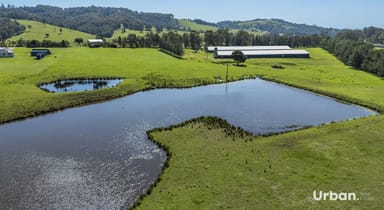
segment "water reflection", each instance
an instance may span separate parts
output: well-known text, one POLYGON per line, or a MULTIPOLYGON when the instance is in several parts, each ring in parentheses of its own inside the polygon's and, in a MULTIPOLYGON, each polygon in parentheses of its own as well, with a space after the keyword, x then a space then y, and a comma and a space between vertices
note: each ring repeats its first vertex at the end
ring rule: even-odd
POLYGON ((49 83, 42 84, 38 87, 46 91, 55 93, 60 92, 74 92, 89 91, 101 89, 114 87, 121 83, 124 79, 106 79, 102 78, 104 79, 76 79, 60 80, 49 83))

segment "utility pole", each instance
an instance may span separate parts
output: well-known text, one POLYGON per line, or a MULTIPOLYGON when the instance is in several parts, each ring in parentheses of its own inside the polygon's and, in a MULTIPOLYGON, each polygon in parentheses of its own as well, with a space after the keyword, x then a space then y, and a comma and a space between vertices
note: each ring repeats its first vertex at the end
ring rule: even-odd
POLYGON ((229 64, 227 64, 226 75, 226 82, 228 82, 228 72, 229 64))

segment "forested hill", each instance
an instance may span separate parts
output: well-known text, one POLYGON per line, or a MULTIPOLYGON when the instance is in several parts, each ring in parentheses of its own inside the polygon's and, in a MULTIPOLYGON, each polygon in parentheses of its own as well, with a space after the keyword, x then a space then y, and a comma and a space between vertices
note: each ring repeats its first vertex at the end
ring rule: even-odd
POLYGON ((34 7, 0 7, 0 17, 18 19, 23 19, 34 20, 62 27, 64 27, 89 33, 99 35, 106 37, 110 37, 116 29, 121 27, 121 24, 128 28, 136 30, 150 29, 150 28, 154 27, 158 29, 166 28, 171 29, 177 29, 178 23, 172 14, 148 13, 138 12, 123 8, 111 8, 90 6, 90 7, 63 8, 41 5, 34 7))
POLYGON ((124 8, 96 7, 95 6, 87 7, 62 8, 50 6, 40 5, 33 7, 16 7, 10 6, 6 7, 2 5, 0 8, 0 18, 24 19, 37 21, 89 33, 106 37, 111 37, 114 31, 119 28, 122 24, 127 28, 135 30, 151 29, 153 27, 161 31, 163 28, 172 29, 188 28, 192 25, 202 26, 202 30, 208 27, 224 28, 231 29, 253 31, 259 31, 268 32, 272 34, 297 35, 306 35, 321 34, 333 36, 339 31, 338 29, 319 27, 320 26, 293 23, 278 19, 258 19, 247 21, 225 21, 217 23, 210 23, 203 20, 196 19, 191 21, 185 26, 180 25, 180 22, 171 14, 137 12, 124 8))
POLYGON ((293 23, 278 19, 254 19, 256 20, 244 21, 224 21, 217 23, 217 26, 221 28, 228 28, 242 30, 260 31, 264 31, 269 32, 273 34, 296 35, 308 35, 321 34, 333 36, 339 31, 338 29, 321 27, 314 25, 299 24, 293 23))
POLYGON ((10 20, 9 18, 0 18, 0 41, 4 40, 18 34, 22 33, 25 29, 26 28, 18 23, 18 22, 10 20))

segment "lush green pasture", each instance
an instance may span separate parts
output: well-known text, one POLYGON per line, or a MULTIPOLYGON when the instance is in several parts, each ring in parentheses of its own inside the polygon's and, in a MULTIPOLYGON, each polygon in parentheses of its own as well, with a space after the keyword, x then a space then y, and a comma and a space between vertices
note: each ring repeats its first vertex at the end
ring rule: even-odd
POLYGON ((245 67, 232 66, 232 60, 214 60, 211 55, 202 52, 198 53, 187 51, 185 59, 179 60, 162 53, 155 49, 98 49, 80 48, 52 49, 53 54, 39 61, 35 60, 29 56, 30 49, 18 48, 15 52, 15 58, 7 59, 0 59, 0 122, 31 116, 41 113, 76 105, 113 98, 147 88, 166 87, 185 87, 218 82, 215 78, 225 79, 226 64, 230 62, 229 79, 234 80, 256 76, 261 76, 265 78, 279 81, 322 92, 383 110, 384 104, 384 80, 360 71, 352 70, 321 49, 309 49, 312 59, 260 59, 248 60, 245 67), (54 80, 74 77, 123 77, 127 80, 117 88, 92 92, 56 94, 47 93, 37 88, 37 84, 54 80), (282 64, 286 69, 278 70, 270 67, 276 63, 282 64))
POLYGON ((184 29, 188 29, 198 31, 205 31, 209 30, 216 31, 218 28, 214 26, 199 24, 189 20, 181 19, 179 20, 178 20, 180 27, 181 25, 184 29))
MULTIPOLYGON (((136 36, 140 36, 144 37, 147 32, 148 31, 142 31, 126 29, 125 33, 124 31, 123 33, 121 29, 116 29, 118 30, 115 30, 111 38, 108 39, 111 41, 114 39, 116 39, 117 40, 120 35, 121 38, 126 37, 130 34, 135 34, 136 36)), ((156 30, 155 29, 151 30, 155 33, 156 33, 156 30)))
POLYGON ((151 194, 143 199, 138 209, 290 209, 381 209, 384 205, 384 179, 382 175, 384 170, 381 166, 383 161, 384 136, 382 130, 384 126, 384 118, 380 116, 328 125, 266 138, 259 138, 247 136, 243 138, 238 135, 228 135, 228 129, 221 128, 201 121, 193 122, 172 130, 151 133, 157 142, 167 147, 171 157, 159 183, 153 189, 151 194), (312 199, 314 190, 320 191, 347 192, 352 192, 356 194, 359 201, 316 201, 312 199))
MULTIPOLYGON (((226 136, 221 128, 208 128, 204 123, 190 124, 172 131, 152 133, 156 140, 167 146, 172 154, 169 165, 158 185, 150 196, 144 199, 141 208, 148 209, 217 209, 221 208, 250 209, 257 207, 261 209, 298 208, 356 208, 378 209, 383 206, 383 184, 381 163, 383 160, 383 116, 369 118, 329 125, 267 138, 239 137, 226 136), (325 202, 318 203, 310 200, 313 190, 345 192, 370 193, 376 200, 353 202, 325 202)), ((180 60, 162 53, 155 49, 98 49, 80 48, 52 49, 53 54, 39 61, 29 56, 30 49, 16 48, 14 58, 0 60, 0 122, 34 116, 42 113, 104 100, 125 95, 142 89, 164 87, 185 87, 218 82, 216 78, 225 79, 226 65, 229 64, 229 79, 234 80, 258 76, 323 93, 373 107, 379 110, 384 110, 384 80, 364 72, 350 69, 322 49, 308 49, 311 54, 311 59, 258 59, 248 60, 245 67, 234 67, 231 60, 214 60, 210 54, 187 51, 184 59, 180 60), (45 92, 37 88, 38 83, 73 77, 122 77, 126 78, 122 85, 115 88, 91 92, 54 94, 45 92), (272 69, 272 64, 282 64, 286 69, 272 69)))
POLYGON ((38 40, 40 41, 47 40, 59 42, 65 40, 71 43, 71 45, 76 46, 74 39, 77 38, 83 38, 85 43, 87 39, 95 38, 95 35, 90 34, 78 31, 65 28, 61 28, 62 30, 60 32, 60 27, 29 20, 16 20, 21 24, 25 26, 26 28, 25 32, 17 36, 11 38, 8 40, 16 41, 20 39, 27 40, 38 40), (46 38, 46 33, 48 33, 50 37, 46 38), (30 29, 28 25, 32 27, 30 29))
POLYGON ((201 85, 215 82, 214 76, 219 75, 224 76, 224 68, 214 64, 202 62, 198 60, 179 60, 153 49, 96 49, 82 48, 50 49, 54 53, 41 60, 36 60, 29 56, 30 49, 18 48, 15 51, 15 58, 7 59, 0 59, 0 122, 32 116, 41 113, 73 106, 120 96, 147 88, 166 87, 181 87, 201 85), (80 77, 122 77, 126 78, 125 82, 117 88, 92 92, 55 94, 44 92, 38 88, 36 84, 62 79, 80 77))
MULTIPOLYGON (((111 41, 114 39, 116 39, 117 40, 120 35, 121 38, 126 37, 130 34, 135 34, 135 35, 140 37, 144 37, 149 31, 143 31, 127 29, 126 29, 125 33, 124 31, 123 33, 121 29, 116 29, 118 30, 115 30, 111 38, 108 38, 109 41, 111 41)), ((177 33, 181 35, 185 33, 189 33, 186 31, 176 30, 172 30, 162 29, 164 30, 160 32, 160 36, 164 33, 166 33, 172 31, 177 33)), ((157 30, 154 28, 153 28, 150 30, 154 33, 157 33, 157 30)))

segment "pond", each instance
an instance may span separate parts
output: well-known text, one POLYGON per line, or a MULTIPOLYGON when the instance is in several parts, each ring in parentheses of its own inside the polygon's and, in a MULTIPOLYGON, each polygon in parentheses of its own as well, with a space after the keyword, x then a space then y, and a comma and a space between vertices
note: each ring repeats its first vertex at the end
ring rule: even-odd
POLYGON ((63 92, 73 92, 90 91, 95 90, 115 87, 123 81, 123 79, 113 79, 97 78, 95 79, 76 79, 58 80, 50 83, 46 83, 39 85, 40 88, 48 92, 58 93, 63 92))
POLYGON ((119 209, 131 206, 135 201, 157 178, 166 159, 165 152, 147 139, 146 131, 154 128, 168 126, 201 116, 217 116, 256 134, 285 131, 311 125, 316 125, 377 114, 373 111, 357 106, 338 102, 332 98, 321 96, 305 91, 257 79, 186 89, 162 89, 142 92, 107 102, 75 108, 22 121, 0 125, 0 209, 119 209))

